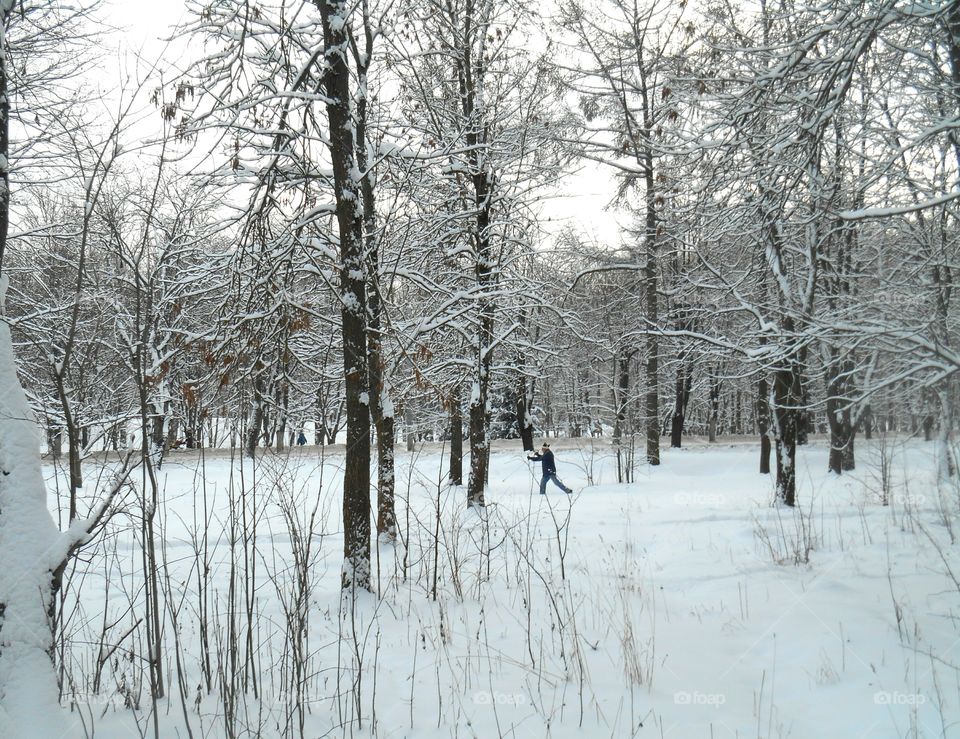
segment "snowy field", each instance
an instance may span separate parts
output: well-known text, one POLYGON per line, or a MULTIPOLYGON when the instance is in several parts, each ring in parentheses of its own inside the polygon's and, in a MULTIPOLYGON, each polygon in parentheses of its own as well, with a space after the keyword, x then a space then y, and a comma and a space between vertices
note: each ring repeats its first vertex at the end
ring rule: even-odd
MULTIPOLYGON (((771 507, 772 478, 756 474, 757 448, 753 443, 691 444, 689 449, 665 451, 660 468, 639 467, 635 483, 618 485, 608 439, 555 443, 559 475, 577 493, 537 495, 538 467, 526 461, 516 442, 495 444, 486 512, 464 510, 465 489, 444 486, 440 444, 398 455, 399 542, 374 547, 376 590, 340 617, 340 456, 335 449, 304 448, 242 464, 223 455, 175 454, 163 465, 157 523, 165 697, 152 703, 147 684, 139 477, 106 536, 86 550, 68 587, 65 704, 72 704, 69 736, 123 737, 320 736, 437 737, 739 737, 850 738, 960 737, 960 492, 935 482, 932 444, 858 440, 858 470, 841 478, 827 475, 827 449, 816 443, 799 451, 798 497, 803 511, 771 507)), ((47 466, 52 490, 58 476, 47 466)))

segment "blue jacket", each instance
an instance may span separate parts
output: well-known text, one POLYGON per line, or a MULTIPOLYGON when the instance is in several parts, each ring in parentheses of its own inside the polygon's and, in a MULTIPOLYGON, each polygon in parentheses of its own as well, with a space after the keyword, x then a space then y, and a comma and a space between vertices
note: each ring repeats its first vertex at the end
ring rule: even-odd
POLYGON ((556 474, 556 469, 553 452, 548 449, 542 454, 536 454, 528 459, 532 461, 542 461, 542 471, 544 475, 552 475, 556 474))

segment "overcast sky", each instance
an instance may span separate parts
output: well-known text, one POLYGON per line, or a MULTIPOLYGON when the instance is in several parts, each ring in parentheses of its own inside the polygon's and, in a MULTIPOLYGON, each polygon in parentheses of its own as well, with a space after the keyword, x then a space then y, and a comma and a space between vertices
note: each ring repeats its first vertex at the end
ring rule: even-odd
MULTIPOLYGON (((125 69, 129 71, 136 67, 130 61, 130 56, 140 54, 145 61, 151 61, 163 56, 165 65, 176 64, 182 60, 182 45, 176 44, 170 49, 164 40, 176 24, 186 19, 185 0, 108 0, 104 13, 114 25, 124 30, 115 33, 109 60, 105 57, 102 84, 105 91, 118 86, 125 69)), ((551 219, 545 225, 549 232, 559 232, 562 224, 573 223, 592 240, 615 247, 620 240, 618 220, 629 226, 629 219, 604 210, 613 192, 614 185, 608 169, 592 163, 583 163, 581 173, 570 176, 560 189, 560 197, 549 199, 543 206, 543 214, 551 219)))
POLYGON ((152 42, 166 34, 166 29, 176 24, 185 13, 183 0, 109 0, 105 8, 107 16, 114 25, 127 29, 123 41, 132 48, 138 48, 146 42, 152 42))

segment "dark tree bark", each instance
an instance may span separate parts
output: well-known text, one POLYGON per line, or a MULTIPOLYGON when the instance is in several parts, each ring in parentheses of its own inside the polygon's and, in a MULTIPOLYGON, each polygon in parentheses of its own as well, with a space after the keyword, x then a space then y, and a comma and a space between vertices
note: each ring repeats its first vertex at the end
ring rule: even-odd
POLYGON ((475 227, 472 237, 474 277, 478 298, 477 332, 474 350, 474 375, 469 410, 469 434, 471 461, 467 489, 467 506, 485 506, 484 494, 489 472, 489 422, 488 395, 493 354, 494 298, 490 293, 497 285, 495 250, 491 240, 491 226, 494 195, 494 182, 488 158, 480 153, 487 146, 484 110, 481 105, 485 71, 482 59, 474 59, 474 34, 486 33, 483 11, 468 4, 463 17, 461 56, 455 61, 463 120, 467 122, 465 134, 476 218, 475 227))
POLYGON ((48 425, 47 432, 48 452, 54 460, 62 458, 62 444, 63 436, 61 428, 48 425))
POLYGON ((74 413, 65 382, 64 369, 54 371, 54 380, 64 419, 64 426, 66 430, 69 478, 69 520, 73 521, 77 515, 77 502, 78 492, 82 486, 81 450, 82 446, 80 435, 79 421, 74 413))
POLYGON ((463 473, 462 469, 463 455, 463 423, 460 390, 458 386, 454 391, 449 401, 450 427, 449 479, 452 485, 461 485, 463 473))
POLYGON ((522 446, 524 451, 534 451, 534 427, 530 411, 532 405, 533 391, 533 380, 527 378, 521 373, 518 378, 517 399, 517 422, 522 446))
POLYGON ((279 452, 284 449, 286 437, 287 422, 289 398, 288 390, 285 386, 282 391, 278 390, 277 395, 277 415, 275 439, 276 448, 279 452))
POLYGON ((770 434, 770 416, 768 383, 766 375, 762 375, 758 381, 757 402, 757 425, 760 437, 760 455, 759 470, 761 474, 770 474, 770 455, 771 451, 770 434))
POLYGON ((865 440, 871 440, 873 435, 874 418, 872 408, 870 404, 867 404, 864 409, 862 416, 862 425, 865 440))
MULTIPOLYGON (((812 414, 810 410, 809 393, 802 374, 798 374, 796 379, 799 384, 798 388, 797 403, 798 408, 797 419, 797 445, 804 445, 808 443, 809 434, 814 425, 812 414)), ((796 366, 800 368, 807 366, 807 352, 805 347, 798 352, 796 366)))
POLYGON ((325 444, 325 438, 327 425, 326 416, 326 406, 324 400, 323 383, 320 383, 317 388, 316 405, 314 412, 314 443, 319 446, 325 444))
POLYGON ((774 372, 774 420, 776 467, 777 471, 776 484, 776 493, 778 500, 789 506, 796 506, 796 460, 797 436, 802 414, 802 393, 800 367, 793 358, 783 358, 784 365, 774 372))
POLYGON ((326 71, 325 76, 326 106, 329 123, 330 151, 333 168, 340 253, 341 316, 347 427, 343 501, 344 557, 342 584, 344 589, 370 588, 370 413, 367 390, 366 261, 364 257, 363 222, 359 207, 360 193, 353 173, 357 171, 351 110, 350 73, 345 52, 349 43, 349 5, 343 0, 315 0, 323 25, 326 71))
MULTIPOLYGON (((682 343, 677 353, 677 367, 674 391, 674 404, 670 428, 671 448, 681 448, 687 409, 692 388, 693 367, 692 363, 688 358, 688 348, 682 343)), ((677 304, 674 309, 675 317, 675 325, 678 331, 692 331, 694 327, 693 314, 689 307, 683 304, 677 304)), ((679 274, 680 268, 678 264, 675 269, 679 274)))
POLYGON ((179 434, 179 419, 175 416, 171 416, 167 425, 167 431, 164 437, 163 448, 164 456, 170 449, 174 448, 179 434))
POLYGON ((734 394, 732 429, 732 433, 736 435, 741 435, 743 432, 742 409, 742 391, 738 388, 734 394))
POLYGON ((830 438, 830 449, 828 463, 829 471, 838 474, 855 469, 854 446, 855 427, 853 423, 851 407, 853 362, 849 360, 841 360, 836 356, 836 352, 832 351, 831 362, 828 368, 828 381, 826 405, 830 438))
POLYGON ((924 411, 922 421, 922 426, 924 441, 927 442, 932 441, 935 422, 935 419, 931 409, 932 403, 931 397, 932 393, 927 387, 922 390, 923 407, 924 411))
POLYGON ((648 148, 644 153, 646 192, 645 246, 647 251, 644 273, 646 298, 645 317, 647 326, 646 343, 647 358, 646 365, 646 390, 645 405, 646 451, 648 465, 660 465, 659 439, 660 435, 659 402, 659 380, 658 376, 659 360, 659 345, 656 329, 658 322, 658 305, 657 244, 658 228, 655 201, 653 163, 652 152, 648 148))
POLYGON ((411 405, 411 401, 407 400, 404 405, 405 444, 408 452, 415 452, 416 442, 416 436, 414 426, 414 416, 411 405))
POLYGON ((618 483, 629 482, 630 471, 627 467, 623 452, 623 437, 626 430, 628 399, 630 383, 630 370, 631 358, 634 352, 625 348, 621 348, 616 356, 615 363, 616 379, 613 390, 615 414, 613 433, 613 445, 616 451, 618 483))
MULTIPOLYGON (((476 374, 469 409, 469 437, 471 460, 467 489, 467 506, 485 506, 484 491, 488 477, 489 451, 488 431, 489 427, 488 399, 489 377, 491 364, 493 323, 492 309, 484 305, 481 309, 481 316, 475 360, 476 374)), ((489 284, 489 274, 481 280, 477 279, 479 284, 489 284)), ((484 267, 478 266, 478 273, 489 271, 484 267)))
POLYGON ((715 368, 710 377, 709 394, 709 408, 710 410, 708 422, 708 439, 711 443, 716 442, 720 401, 720 392, 721 384, 715 368))
POLYGON ((371 410, 376 430, 377 458, 377 532, 379 536, 391 541, 396 538, 395 491, 394 417, 385 370, 386 366, 383 349, 382 323, 383 305, 381 298, 381 268, 373 172, 368 158, 367 123, 367 93, 369 65, 373 57, 374 36, 366 6, 364 6, 364 27, 365 53, 355 53, 359 85, 363 91, 356 102, 356 157, 361 176, 360 185, 362 195, 364 240, 367 256, 370 287, 367 293, 368 319, 368 331, 367 346, 371 410))
POLYGON ((250 417, 250 421, 247 430, 247 436, 244 447, 244 453, 247 458, 254 458, 262 431, 264 420, 263 385, 263 378, 257 377, 254 382, 252 407, 250 417))
POLYGON ((671 448, 681 448, 687 408, 692 387, 692 378, 693 368, 687 364, 685 356, 686 352, 682 349, 678 354, 678 363, 675 387, 675 396, 673 413, 671 417, 671 448))

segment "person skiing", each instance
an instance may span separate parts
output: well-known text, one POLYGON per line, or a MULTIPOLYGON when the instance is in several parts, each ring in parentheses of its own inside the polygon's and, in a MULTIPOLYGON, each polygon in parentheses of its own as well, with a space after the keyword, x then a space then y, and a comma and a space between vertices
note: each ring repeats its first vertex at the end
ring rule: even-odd
POLYGON ((547 482, 551 480, 567 494, 571 494, 573 490, 565 485, 556 475, 556 466, 553 454, 548 443, 544 442, 539 453, 526 458, 531 461, 542 461, 542 475, 540 483, 540 494, 545 496, 546 490, 547 482))

